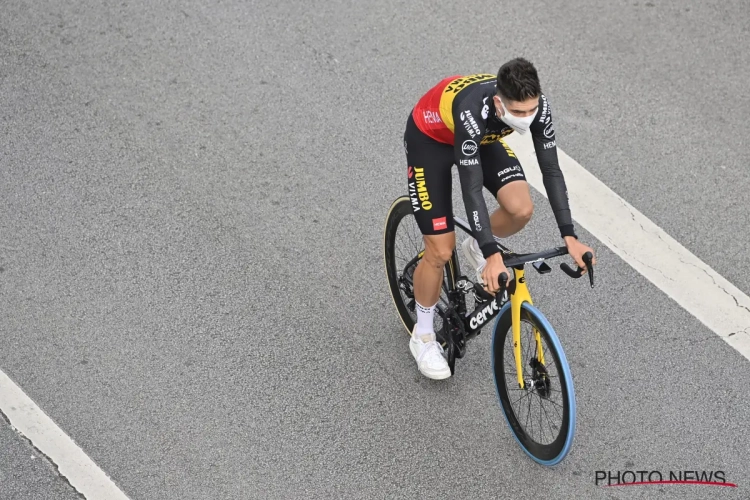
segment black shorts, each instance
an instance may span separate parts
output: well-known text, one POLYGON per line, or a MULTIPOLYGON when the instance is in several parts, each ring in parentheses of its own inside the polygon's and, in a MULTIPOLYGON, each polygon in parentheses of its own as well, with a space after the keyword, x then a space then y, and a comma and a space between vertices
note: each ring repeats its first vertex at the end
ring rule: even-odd
MULTIPOLYGON (((410 113, 404 136, 404 143, 407 159, 407 181, 414 214, 422 234, 429 235, 446 233, 454 230, 452 206, 452 182, 451 169, 454 164, 454 146, 433 140, 419 130, 410 113)), ((499 189, 511 182, 526 180, 520 163, 511 149, 504 141, 500 141, 480 146, 480 156, 483 173, 483 185, 496 199, 499 189)))

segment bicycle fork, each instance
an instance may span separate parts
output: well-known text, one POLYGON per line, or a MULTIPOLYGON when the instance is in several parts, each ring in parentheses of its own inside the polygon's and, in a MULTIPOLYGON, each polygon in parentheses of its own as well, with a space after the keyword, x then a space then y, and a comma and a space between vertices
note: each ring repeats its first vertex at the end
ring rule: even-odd
MULTIPOLYGON (((511 319, 515 362, 517 371, 517 378, 520 389, 526 389, 526 383, 523 377, 523 364, 521 344, 521 311, 523 302, 528 302, 531 306, 533 303, 526 282, 523 268, 514 268, 515 278, 515 289, 511 295, 511 319)), ((540 334, 534 326, 533 331, 536 344, 537 362, 544 366, 545 363, 540 334)))

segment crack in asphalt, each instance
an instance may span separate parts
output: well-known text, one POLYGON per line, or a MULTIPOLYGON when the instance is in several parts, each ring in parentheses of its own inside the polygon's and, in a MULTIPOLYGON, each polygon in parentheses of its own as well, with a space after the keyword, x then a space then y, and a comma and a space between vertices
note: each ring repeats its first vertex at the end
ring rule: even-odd
POLYGON ((620 251, 627 255, 634 260, 642 265, 659 273, 664 277, 669 280, 674 282, 674 280, 668 276, 662 271, 659 269, 649 265, 637 258, 633 256, 633 255, 614 244, 614 243, 610 242, 610 245, 620 251))
POLYGON ((59 467, 51 458, 34 445, 32 441, 22 433, 15 428, 10 419, 0 408, 0 419, 4 420, 11 428, 19 436, 32 448, 52 465, 60 478, 71 488, 75 491, 78 497, 83 500, 86 500, 86 497, 72 485, 66 476, 60 472, 59 467))
POLYGON ((742 330, 739 330, 735 332, 728 334, 728 338, 729 337, 733 336, 739 333, 749 333, 748 330, 750 330, 750 327, 748 327, 742 330))
POLYGON ((725 288, 717 283, 715 278, 705 269, 695 265, 694 263, 687 262, 680 258, 680 262, 687 264, 696 268, 702 271, 712 280, 713 284, 723 291, 723 292, 731 297, 734 301, 736 306, 749 312, 750 312, 750 308, 746 306, 740 304, 736 296, 727 291, 725 288))
MULTIPOLYGON (((669 250, 676 253, 680 262, 696 268, 700 270, 710 278, 713 284, 734 300, 735 306, 750 312, 750 308, 739 303, 738 298, 718 283, 714 277, 705 269, 693 263, 685 261, 659 233, 646 230, 642 223, 637 220, 635 213, 631 207, 627 203, 624 199, 619 198, 620 201, 630 214, 633 222, 637 223, 644 232, 655 236, 666 245, 669 250)), ((656 271, 669 280, 674 282, 675 281, 659 269, 645 263, 626 251, 612 244, 612 246, 632 258, 637 262, 651 269, 656 271)), ((744 328, 746 329, 730 333, 728 337, 736 335, 738 333, 746 333, 750 327, 744 328)))

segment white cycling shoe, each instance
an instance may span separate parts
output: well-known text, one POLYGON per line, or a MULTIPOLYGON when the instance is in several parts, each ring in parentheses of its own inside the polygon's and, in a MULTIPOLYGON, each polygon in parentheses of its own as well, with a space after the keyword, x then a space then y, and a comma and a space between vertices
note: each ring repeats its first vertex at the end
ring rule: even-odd
POLYGON ((418 336, 416 333, 416 324, 415 326, 410 341, 409 347, 412 354, 417 362, 419 371, 428 378, 435 380, 441 380, 451 377, 451 372, 447 361, 443 354, 444 350, 440 344, 436 341, 436 337, 434 333, 418 336))
POLYGON ((486 264, 486 260, 483 256, 483 254, 475 238, 468 237, 461 243, 462 252, 469 263, 476 271, 477 283, 481 285, 483 282, 481 275, 486 264))

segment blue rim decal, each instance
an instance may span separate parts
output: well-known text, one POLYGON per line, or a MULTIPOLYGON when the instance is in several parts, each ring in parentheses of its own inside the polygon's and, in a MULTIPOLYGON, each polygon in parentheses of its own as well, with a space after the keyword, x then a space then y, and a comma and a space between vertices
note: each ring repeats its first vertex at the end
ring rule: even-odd
MULTIPOLYGON (((551 460, 540 460, 533 456, 519 440, 512 428, 505 410, 503 409, 502 413, 509 427, 514 438, 524 452, 537 463, 547 466, 554 466, 561 462, 570 450, 575 432, 576 420, 576 412, 575 393, 570 369, 560 341, 551 325, 540 311, 531 304, 524 302, 521 307, 529 312, 548 332, 549 338, 558 354, 560 367, 568 389, 568 396, 570 407, 570 416, 568 436, 559 455, 551 460)), ((510 301, 503 306, 494 323, 491 347, 492 367, 493 378, 496 388, 496 394, 500 403, 500 397, 498 385, 495 375, 495 343, 499 321, 510 307, 510 301)))

